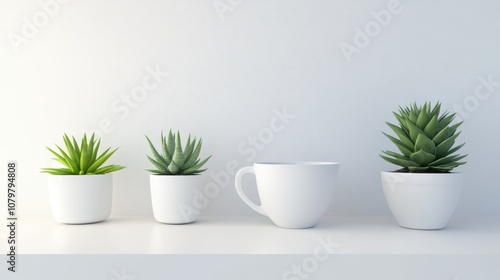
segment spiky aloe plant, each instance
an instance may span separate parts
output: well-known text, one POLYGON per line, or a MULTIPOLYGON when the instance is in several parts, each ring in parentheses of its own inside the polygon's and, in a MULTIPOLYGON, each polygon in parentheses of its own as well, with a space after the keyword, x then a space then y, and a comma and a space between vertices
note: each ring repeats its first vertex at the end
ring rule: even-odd
POLYGON ((462 161, 467 155, 453 154, 466 144, 464 143, 454 147, 456 138, 461 134, 456 130, 463 122, 452 125, 451 124, 455 117, 455 113, 451 114, 448 111, 440 116, 440 109, 441 105, 439 102, 431 108, 431 102, 427 102, 422 106, 417 106, 416 103, 405 108, 399 107, 399 113, 393 112, 399 124, 398 126, 388 122, 385 123, 394 131, 398 138, 384 133, 396 146, 401 153, 389 151, 381 151, 386 155, 379 155, 388 162, 404 167, 398 172, 443 173, 449 172, 454 168, 467 163, 462 161))
POLYGON ((156 150, 150 139, 146 136, 154 158, 148 156, 148 158, 152 164, 157 168, 155 169, 147 169, 147 171, 157 174, 168 175, 193 175, 201 173, 207 169, 201 169, 211 156, 201 161, 199 157, 202 145, 202 141, 201 137, 197 142, 196 136, 193 140, 190 134, 184 148, 182 149, 180 132, 174 133, 170 130, 168 136, 164 136, 162 131, 161 138, 161 153, 156 150))
POLYGON ((64 133, 63 138, 66 148, 66 152, 56 144, 59 153, 48 147, 47 148, 56 158, 52 158, 67 167, 63 168, 43 168, 42 172, 54 175, 81 175, 104 174, 120 170, 126 167, 119 165, 110 165, 101 167, 111 156, 118 148, 110 151, 111 148, 106 149, 102 154, 98 155, 101 139, 95 141, 95 136, 93 133, 89 140, 85 133, 79 145, 73 135, 71 139, 64 133))

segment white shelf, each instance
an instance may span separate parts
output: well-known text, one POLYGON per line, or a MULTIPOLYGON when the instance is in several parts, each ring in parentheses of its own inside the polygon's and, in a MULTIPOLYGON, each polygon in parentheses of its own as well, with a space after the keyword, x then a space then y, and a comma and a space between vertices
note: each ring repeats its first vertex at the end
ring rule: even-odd
POLYGON ((150 216, 111 217, 104 222, 84 225, 66 225, 55 222, 52 217, 40 216, 24 216, 19 218, 18 235, 18 254, 311 254, 320 243, 319 239, 337 244, 332 254, 500 254, 500 217, 454 217, 446 229, 435 231, 424 231, 405 229, 397 226, 392 217, 325 217, 315 228, 296 230, 277 228, 268 218, 259 216, 215 217, 202 217, 195 223, 184 225, 168 225, 158 223, 150 216))

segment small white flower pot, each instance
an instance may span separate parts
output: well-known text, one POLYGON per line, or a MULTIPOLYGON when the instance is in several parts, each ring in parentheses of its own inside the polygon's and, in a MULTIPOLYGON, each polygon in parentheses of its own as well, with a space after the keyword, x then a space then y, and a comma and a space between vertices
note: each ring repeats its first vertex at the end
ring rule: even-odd
POLYGON ((174 224, 181 224, 192 223, 198 219, 201 209, 204 205, 199 201, 205 199, 200 191, 203 181, 201 175, 164 175, 150 174, 150 183, 153 213, 156 220, 161 223, 174 224))
POLYGON ((49 175, 48 180, 49 194, 52 211, 55 220, 62 223, 73 224, 82 224, 99 222, 108 218, 111 212, 112 200, 112 187, 113 185, 112 174, 101 174, 97 175, 49 175))
POLYGON ((387 172, 381 172, 381 178, 384 194, 391 211, 400 226, 407 228, 429 230, 440 229, 444 228, 453 214, 459 199, 463 183, 463 174, 459 173, 409 173, 387 172))

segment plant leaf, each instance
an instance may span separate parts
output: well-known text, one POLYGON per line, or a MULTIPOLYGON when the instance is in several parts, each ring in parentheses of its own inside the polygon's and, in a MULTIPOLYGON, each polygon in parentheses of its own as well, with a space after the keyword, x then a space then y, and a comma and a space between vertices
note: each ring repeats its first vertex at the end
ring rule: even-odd
POLYGON ((167 166, 165 166, 148 156, 147 156, 150 162, 163 174, 171 173, 168 170, 167 166))
POLYGON ((124 166, 116 165, 109 165, 104 167, 98 168, 95 172, 95 174, 104 174, 114 172, 125 168, 124 166))
POLYGON ((187 175, 188 174, 193 174, 200 173, 206 170, 197 170, 200 168, 212 157, 210 156, 208 157, 202 161, 183 171, 183 174, 187 175))
POLYGON ((407 157, 409 157, 413 152, 413 150, 408 149, 400 140, 394 137, 383 132, 383 133, 390 141, 394 143, 399 150, 407 157))
POLYGON ((172 160, 172 155, 173 154, 169 153, 169 149, 168 149, 166 136, 163 135, 163 130, 161 133, 161 137, 162 151, 163 153, 165 166, 168 166, 169 164, 172 160))
POLYGON ((413 153, 410 157, 412 161, 416 162, 421 166, 426 166, 435 159, 435 156, 433 154, 429 153, 422 149, 417 152, 413 153))
MULTIPOLYGON (((172 163, 176 163, 174 165, 178 167, 180 170, 184 164, 186 160, 186 158, 184 154, 182 149, 180 133, 178 132, 177 131, 175 138, 175 146, 174 153, 172 158, 172 162, 170 165, 172 165, 172 163)), ((170 168, 169 166, 169 170, 171 170, 174 174, 175 172, 170 168)))
POLYGON ((427 124, 424 129, 424 133, 431 139, 438 133, 438 128, 437 115, 434 115, 427 124))
POLYGON ((458 161, 466 157, 468 155, 451 155, 453 156, 449 156, 438 159, 430 163, 429 162, 429 166, 433 166, 446 165, 446 164, 458 161))
POLYGON ((460 135, 460 132, 450 137, 441 143, 436 147, 436 157, 439 158, 440 158, 447 154, 447 153, 454 144, 455 139, 460 135))
POLYGON ((436 152, 436 147, 433 141, 428 138, 425 134, 419 134, 417 137, 415 144, 415 152, 419 151, 420 150, 424 150, 424 151, 433 155, 433 157, 436 152))
POLYGON ((168 166, 169 164, 158 152, 148 137, 146 135, 146 138, 152 153, 156 161, 157 162, 161 164, 163 166, 168 166))
POLYGON ((109 159, 109 157, 119 148, 117 148, 112 151, 108 153, 108 152, 110 149, 109 147, 104 153, 99 156, 96 160, 88 169, 88 173, 95 173, 95 172, 105 161, 109 159))
POLYGON ((412 141, 413 142, 415 143, 417 138, 419 134, 426 134, 412 122, 411 122, 408 118, 407 123, 409 130, 410 137, 412 141))
POLYGON ((391 123, 387 122, 385 123, 395 132, 399 139, 405 147, 409 150, 413 150, 414 144, 409 137, 405 131, 399 127, 391 123))
POLYGON ((417 127, 423 131, 428 123, 429 123, 431 117, 429 115, 427 111, 427 108, 428 104, 425 104, 423 109, 418 116, 418 117, 415 123, 417 127))
POLYGON ((423 172, 429 169, 429 167, 425 166, 421 167, 417 166, 410 166, 412 167, 408 167, 408 168, 411 174, 412 173, 416 173, 423 172))

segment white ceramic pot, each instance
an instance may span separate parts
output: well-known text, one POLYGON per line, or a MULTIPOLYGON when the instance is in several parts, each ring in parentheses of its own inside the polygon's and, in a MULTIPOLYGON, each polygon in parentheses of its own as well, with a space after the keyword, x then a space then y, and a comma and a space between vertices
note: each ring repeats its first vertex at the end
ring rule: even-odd
POLYGON ((407 228, 428 230, 444 228, 453 214, 459 199, 463 183, 463 173, 409 173, 387 172, 381 172, 381 178, 384 194, 391 211, 400 226, 407 228))
POLYGON ((204 198, 200 190, 203 182, 202 175, 164 175, 150 174, 150 182, 153 213, 156 220, 161 223, 174 224, 184 224, 193 222, 197 220, 203 206, 200 200, 204 198))
POLYGON ((337 181, 339 169, 339 163, 327 162, 261 162, 248 167, 241 168, 236 175, 235 181, 235 185, 237 192, 243 201, 250 207, 259 213, 269 217, 277 226, 285 228, 310 228, 317 224, 330 206, 333 198, 334 190, 337 181), (252 173, 256 176, 258 193, 261 201, 261 205, 257 205, 249 199, 243 190, 242 182, 243 174, 252 173))
POLYGON ((55 220, 62 223, 73 224, 82 224, 99 222, 108 218, 111 212, 112 202, 112 187, 113 185, 112 174, 101 174, 97 175, 49 175, 48 180, 49 194, 52 211, 55 220))

